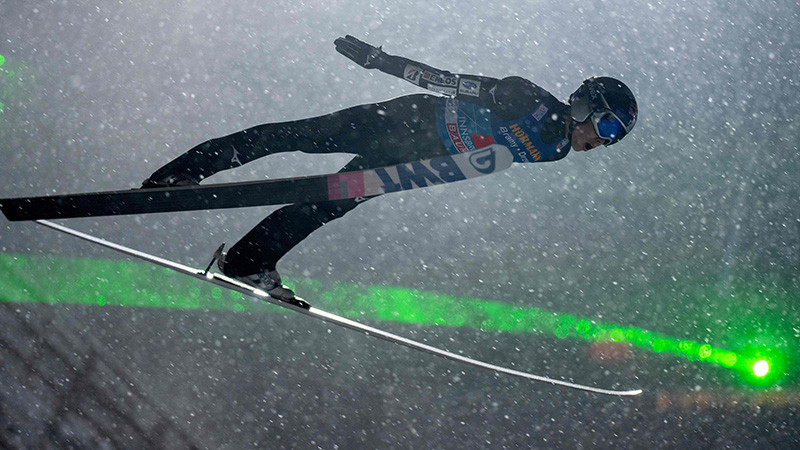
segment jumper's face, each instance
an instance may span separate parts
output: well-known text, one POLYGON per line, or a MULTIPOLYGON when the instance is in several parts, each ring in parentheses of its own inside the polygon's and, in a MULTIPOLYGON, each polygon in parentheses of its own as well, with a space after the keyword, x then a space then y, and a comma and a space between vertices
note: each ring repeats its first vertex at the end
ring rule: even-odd
POLYGON ((604 140, 597 136, 593 125, 589 119, 587 121, 576 126, 573 132, 571 140, 571 146, 574 151, 588 151, 603 144, 604 140))

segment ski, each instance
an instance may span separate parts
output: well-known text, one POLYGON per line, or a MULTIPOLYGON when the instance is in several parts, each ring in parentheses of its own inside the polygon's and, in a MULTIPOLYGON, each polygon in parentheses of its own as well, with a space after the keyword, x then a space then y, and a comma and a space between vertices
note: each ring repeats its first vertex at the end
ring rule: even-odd
POLYGON ((480 361, 460 355, 339 316, 314 307, 304 300, 299 298, 294 302, 285 302, 272 297, 265 292, 220 274, 209 272, 210 267, 206 270, 197 269, 115 243, 45 220, 36 220, 39 224, 55 230, 143 260, 214 284, 224 288, 234 290, 251 297, 277 305, 331 324, 353 330, 419 351, 468 365, 526 379, 584 391, 615 396, 633 396, 641 394, 643 390, 615 390, 599 388, 532 374, 480 361))
POLYGON ((513 154, 507 147, 495 144, 479 150, 379 168, 333 174, 246 182, 100 192, 0 199, 0 208, 7 218, 13 221, 156 213, 274 205, 369 197, 458 181, 499 172, 510 167, 513 161, 513 154))

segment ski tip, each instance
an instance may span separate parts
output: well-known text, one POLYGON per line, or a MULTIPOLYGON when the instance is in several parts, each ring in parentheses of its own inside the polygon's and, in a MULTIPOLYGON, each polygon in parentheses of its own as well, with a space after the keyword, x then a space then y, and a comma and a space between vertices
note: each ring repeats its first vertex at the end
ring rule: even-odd
POLYGON ((638 396, 643 393, 643 389, 629 390, 625 391, 613 390, 592 387, 584 386, 569 386, 571 387, 575 387, 580 390, 592 392, 607 395, 623 397, 629 397, 638 396))
POLYGON ((637 396, 642 394, 644 390, 640 389, 635 389, 637 390, 623 391, 621 395, 632 396, 637 396))

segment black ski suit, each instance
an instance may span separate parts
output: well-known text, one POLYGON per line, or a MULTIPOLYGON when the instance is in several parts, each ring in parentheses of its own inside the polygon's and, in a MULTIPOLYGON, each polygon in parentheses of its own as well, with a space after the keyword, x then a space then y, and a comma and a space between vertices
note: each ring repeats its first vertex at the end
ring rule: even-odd
MULTIPOLYGON (((155 172, 149 179, 156 180, 172 175, 184 175, 199 181, 220 171, 240 166, 256 159, 279 152, 296 151, 307 153, 349 153, 357 155, 340 172, 373 168, 447 155, 454 151, 446 147, 437 126, 436 106, 445 100, 441 96, 413 94, 378 103, 356 106, 322 116, 288 122, 264 124, 202 143, 155 172)), ((377 68, 384 72, 403 78, 419 86, 448 95, 458 101, 473 103, 503 118, 512 119, 530 115, 546 101, 553 113, 544 119, 540 136, 546 142, 564 141, 565 117, 568 107, 531 82, 519 77, 511 77, 501 80, 475 75, 454 75, 402 57, 390 56, 384 53, 377 68), (473 81, 472 88, 468 93, 459 92, 458 83, 465 80, 473 81), (409 76, 409 67, 416 69, 418 73, 409 76)), ((366 199, 345 199, 285 206, 273 212, 248 233, 227 252, 224 269, 228 276, 240 277, 274 269, 279 259, 311 233, 326 223, 343 216, 366 199)), ((568 146, 561 152, 544 160, 561 159, 569 150, 568 146)))

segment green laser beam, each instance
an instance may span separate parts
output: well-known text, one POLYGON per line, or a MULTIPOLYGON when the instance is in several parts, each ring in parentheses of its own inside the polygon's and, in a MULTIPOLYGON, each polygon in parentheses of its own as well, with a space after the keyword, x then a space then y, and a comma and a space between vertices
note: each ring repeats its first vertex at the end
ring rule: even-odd
MULTIPOLYGON (((751 352, 735 352, 688 339, 680 339, 640 328, 602 322, 589 318, 532 307, 521 307, 500 302, 468 297, 460 297, 399 287, 363 286, 341 283, 327 283, 306 279, 295 279, 288 282, 302 292, 316 292, 314 300, 335 309, 339 314, 352 319, 450 327, 469 327, 486 331, 521 334, 534 333, 551 335, 561 339, 574 339, 592 342, 618 342, 656 353, 665 353, 738 371, 749 375, 758 384, 766 384, 770 370, 781 357, 771 349, 755 349, 751 352)), ((0 254, 0 268, 5 275, 0 281, 0 301, 140 307, 242 311, 253 310, 256 306, 278 312, 284 310, 273 305, 253 302, 239 293, 222 289, 164 269, 137 262, 0 254)))

